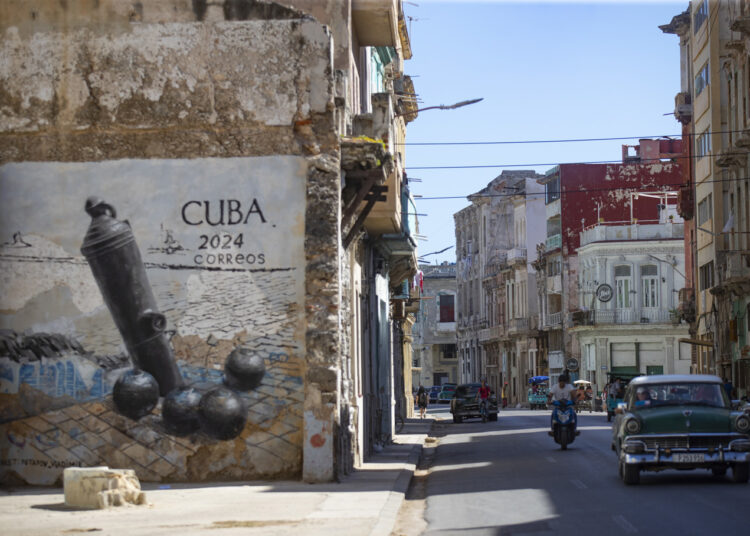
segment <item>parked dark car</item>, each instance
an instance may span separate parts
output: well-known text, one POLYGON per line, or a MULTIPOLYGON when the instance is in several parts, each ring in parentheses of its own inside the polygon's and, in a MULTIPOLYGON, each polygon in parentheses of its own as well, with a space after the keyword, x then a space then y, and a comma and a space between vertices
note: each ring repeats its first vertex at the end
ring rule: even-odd
POLYGON ((429 402, 432 403, 436 403, 438 400, 438 396, 442 389, 442 387, 438 385, 437 385, 430 387, 429 394, 429 402))
MULTIPOLYGON (((458 385, 455 390, 453 398, 451 400, 450 410, 453 418, 453 422, 460 423, 463 419, 475 417, 480 418, 479 402, 476 397, 482 383, 470 383, 458 385)), ((490 396, 488 404, 487 413, 488 420, 497 421, 498 417, 498 404, 494 391, 490 396)))
POLYGON ((612 448, 617 454, 620 475, 625 484, 631 485, 639 482, 641 471, 658 471, 666 469, 708 469, 716 476, 724 476, 730 467, 734 482, 748 482, 750 465, 750 416, 732 407, 719 377, 706 375, 653 375, 634 378, 626 389, 623 402, 618 406, 613 427, 612 448))

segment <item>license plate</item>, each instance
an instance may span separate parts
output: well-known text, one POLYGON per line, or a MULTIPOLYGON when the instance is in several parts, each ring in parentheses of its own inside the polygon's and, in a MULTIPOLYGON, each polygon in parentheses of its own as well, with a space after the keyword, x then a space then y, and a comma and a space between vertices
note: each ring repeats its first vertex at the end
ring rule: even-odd
POLYGON ((704 454, 675 453, 673 456, 673 461, 681 463, 700 463, 705 461, 705 458, 704 454))

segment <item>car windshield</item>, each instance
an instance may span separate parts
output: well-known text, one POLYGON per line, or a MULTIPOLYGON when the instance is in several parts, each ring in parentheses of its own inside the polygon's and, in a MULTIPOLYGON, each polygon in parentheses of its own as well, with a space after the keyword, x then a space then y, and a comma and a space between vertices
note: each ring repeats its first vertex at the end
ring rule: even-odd
POLYGON ((475 397, 477 393, 479 386, 477 385, 463 385, 457 387, 455 391, 456 396, 465 398, 470 397, 475 397))
POLYGON ((702 405, 723 408, 729 407, 729 401, 722 386, 715 383, 684 382, 680 383, 671 383, 640 385, 632 389, 628 403, 629 407, 647 407, 671 405, 702 405))

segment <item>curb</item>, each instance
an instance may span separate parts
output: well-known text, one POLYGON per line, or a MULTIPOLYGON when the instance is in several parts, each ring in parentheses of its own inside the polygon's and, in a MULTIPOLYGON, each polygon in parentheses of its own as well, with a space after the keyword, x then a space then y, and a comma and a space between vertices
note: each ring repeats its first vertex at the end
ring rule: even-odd
POLYGON ((404 463, 404 467, 400 470, 399 475, 394 482, 393 488, 390 493, 382 509, 377 523, 370 533, 371 536, 389 536, 392 532, 395 526, 398 514, 405 499, 406 493, 414 476, 415 471, 421 457, 427 437, 429 437, 436 420, 432 418, 429 428, 420 442, 414 443, 407 459, 404 463))

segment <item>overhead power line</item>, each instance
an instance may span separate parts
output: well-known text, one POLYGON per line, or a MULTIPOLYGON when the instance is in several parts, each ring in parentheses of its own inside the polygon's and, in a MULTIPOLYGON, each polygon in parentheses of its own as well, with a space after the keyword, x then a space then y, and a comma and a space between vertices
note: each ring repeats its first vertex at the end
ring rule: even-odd
MULTIPOLYGON (((678 140, 682 138, 684 134, 632 136, 591 138, 550 139, 530 140, 479 141, 434 142, 405 142, 397 143, 397 145, 418 146, 437 146, 460 145, 495 145, 518 144, 533 144, 566 143, 604 141, 638 140, 645 139, 671 139, 678 140)), ((705 131, 687 134, 685 136, 692 137, 696 137, 707 134, 725 134, 747 132, 741 128, 740 130, 705 131)))
POLYGON ((661 163, 667 163, 671 161, 689 159, 699 159, 705 157, 715 157, 721 155, 715 154, 705 154, 701 155, 678 155, 664 158, 641 159, 631 162, 623 162, 622 159, 614 160, 571 162, 535 163, 513 164, 490 164, 468 165, 442 166, 406 166, 406 170, 429 170, 452 169, 482 169, 499 168, 522 167, 552 167, 560 165, 601 164, 613 164, 632 165, 663 162, 661 163))
MULTIPOLYGON (((570 189, 559 191, 513 193, 471 194, 458 196, 448 196, 420 197, 415 201, 428 200, 438 200, 497 197, 513 197, 522 195, 527 198, 531 196, 582 194, 593 192, 630 191, 634 193, 647 192, 652 192, 659 189, 670 188, 679 188, 686 185, 683 181, 679 183, 654 184, 648 185, 635 184, 631 187, 627 186, 602 188, 588 188, 577 190, 570 189)), ((708 183, 731 182, 743 180, 750 180, 750 177, 739 177, 741 178, 707 180, 701 181, 700 184, 708 183)))

